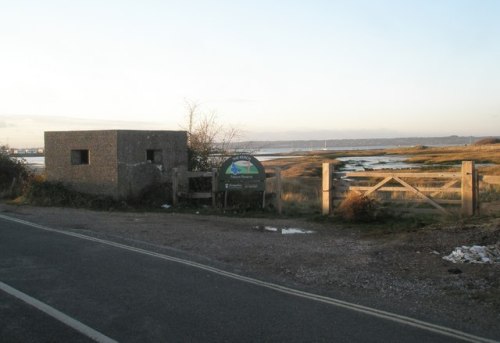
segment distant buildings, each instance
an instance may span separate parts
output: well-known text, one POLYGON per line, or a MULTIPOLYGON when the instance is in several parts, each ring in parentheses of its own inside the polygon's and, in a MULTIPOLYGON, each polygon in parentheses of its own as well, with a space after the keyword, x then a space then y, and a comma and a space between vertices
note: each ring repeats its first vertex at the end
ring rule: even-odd
POLYGON ((20 156, 42 156, 44 153, 44 148, 33 148, 23 149, 13 148, 9 148, 7 152, 11 155, 20 156))

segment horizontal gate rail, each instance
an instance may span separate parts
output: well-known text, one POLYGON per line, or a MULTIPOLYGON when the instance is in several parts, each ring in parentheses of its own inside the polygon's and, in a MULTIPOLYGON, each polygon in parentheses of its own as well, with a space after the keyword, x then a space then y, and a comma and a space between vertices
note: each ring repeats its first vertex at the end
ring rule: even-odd
POLYGON ((423 172, 419 173, 411 172, 400 172, 396 173, 392 172, 378 172, 367 171, 363 172, 335 172, 335 176, 348 177, 371 177, 369 178, 378 177, 383 177, 394 176, 408 178, 452 178, 461 179, 461 173, 449 172, 423 172))
POLYGON ((364 196, 384 198, 384 203, 415 205, 427 204, 431 208, 405 208, 411 212, 436 211, 446 215, 452 214, 453 209, 459 209, 463 215, 473 215, 477 207, 477 185, 479 179, 496 184, 500 184, 500 177, 486 175, 478 177, 472 161, 463 161, 461 172, 416 172, 372 171, 350 172, 333 172, 333 164, 323 163, 323 214, 331 214, 334 202, 341 200, 350 192, 355 192, 364 196))

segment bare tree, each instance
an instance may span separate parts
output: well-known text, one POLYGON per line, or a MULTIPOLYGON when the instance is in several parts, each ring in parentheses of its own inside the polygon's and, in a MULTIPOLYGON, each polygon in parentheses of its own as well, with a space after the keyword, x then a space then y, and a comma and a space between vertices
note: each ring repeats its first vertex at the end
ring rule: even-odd
POLYGON ((202 112, 198 103, 191 101, 186 101, 188 142, 189 169, 195 171, 204 171, 219 167, 227 157, 227 156, 234 152, 231 149, 231 143, 241 135, 241 131, 235 128, 221 124, 217 120, 217 116, 215 112, 202 112))

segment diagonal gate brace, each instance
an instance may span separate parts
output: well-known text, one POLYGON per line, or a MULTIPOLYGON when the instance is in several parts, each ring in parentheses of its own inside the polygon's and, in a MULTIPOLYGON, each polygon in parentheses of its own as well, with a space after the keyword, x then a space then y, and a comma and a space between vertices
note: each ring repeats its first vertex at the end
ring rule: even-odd
POLYGON ((364 196, 367 196, 375 192, 380 188, 393 179, 393 177, 391 176, 389 176, 368 190, 364 193, 364 196))
POLYGON ((418 196, 422 198, 431 205, 437 209, 444 214, 449 215, 450 215, 450 212, 448 211, 433 200, 424 194, 422 193, 416 188, 406 182, 400 178, 395 176, 394 179, 406 188, 418 196))

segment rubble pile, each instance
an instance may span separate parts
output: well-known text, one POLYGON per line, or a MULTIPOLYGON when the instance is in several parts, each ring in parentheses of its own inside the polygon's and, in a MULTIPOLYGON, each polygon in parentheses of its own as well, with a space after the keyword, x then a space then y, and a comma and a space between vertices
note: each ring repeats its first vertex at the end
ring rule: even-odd
POLYGON ((500 263, 500 243, 495 244, 497 245, 481 246, 476 245, 472 246, 465 246, 457 247, 450 255, 442 257, 443 259, 454 263, 474 263, 483 264, 500 263))

